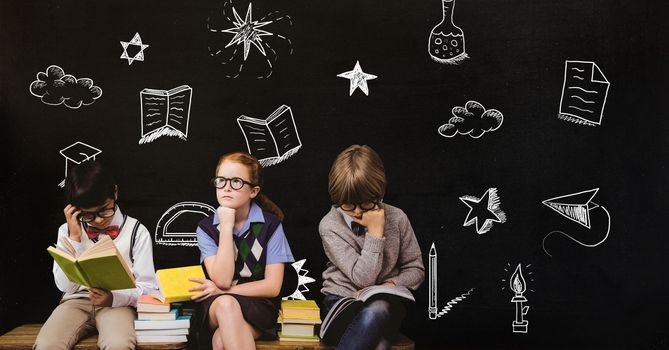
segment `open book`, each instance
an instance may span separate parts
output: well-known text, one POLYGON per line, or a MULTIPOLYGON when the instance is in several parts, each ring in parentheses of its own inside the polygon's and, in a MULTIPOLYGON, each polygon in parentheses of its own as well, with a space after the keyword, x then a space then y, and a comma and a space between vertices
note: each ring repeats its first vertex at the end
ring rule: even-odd
POLYGON ((243 115, 237 118, 238 123, 244 134, 249 152, 259 160, 260 164, 264 167, 279 163, 297 152, 301 148, 301 143, 294 120, 291 108, 285 105, 282 105, 264 120, 245 116, 243 115))
POLYGON ((188 126, 192 93, 192 88, 187 85, 183 85, 170 90, 161 90, 145 88, 140 92, 141 106, 141 131, 142 137, 139 142, 139 144, 149 143, 161 136, 177 136, 182 139, 186 140, 188 133, 188 126))
POLYGON ((409 289, 403 286, 391 286, 375 285, 363 289, 359 291, 356 298, 352 297, 344 297, 337 301, 331 308, 323 321, 320 331, 320 337, 328 342, 333 342, 337 339, 339 339, 348 326, 348 325, 363 306, 364 302, 374 296, 384 294, 386 297, 403 299, 411 301, 416 301, 409 289))
POLYGON ((51 246, 47 248, 48 253, 51 255, 70 281, 84 286, 112 290, 127 289, 136 287, 133 273, 109 236, 103 236, 100 240, 83 252, 80 256, 76 257, 76 250, 66 237, 61 237, 60 242, 65 248, 64 250, 59 247, 51 246))

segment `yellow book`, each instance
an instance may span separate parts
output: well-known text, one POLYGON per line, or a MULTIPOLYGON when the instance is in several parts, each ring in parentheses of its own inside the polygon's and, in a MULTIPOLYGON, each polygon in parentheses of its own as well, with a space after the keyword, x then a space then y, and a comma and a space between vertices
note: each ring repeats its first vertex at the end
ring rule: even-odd
POLYGON ((320 310, 318 306, 314 300, 281 300, 281 307, 282 317, 285 321, 291 319, 299 319, 316 320, 320 320, 320 310))
POLYGON ((205 278, 204 271, 200 265, 191 266, 157 270, 156 274, 159 284, 162 297, 160 300, 169 303, 183 301, 190 301, 192 296, 199 294, 199 291, 189 292, 188 289, 199 285, 199 282, 192 282, 187 279, 192 278, 205 278))

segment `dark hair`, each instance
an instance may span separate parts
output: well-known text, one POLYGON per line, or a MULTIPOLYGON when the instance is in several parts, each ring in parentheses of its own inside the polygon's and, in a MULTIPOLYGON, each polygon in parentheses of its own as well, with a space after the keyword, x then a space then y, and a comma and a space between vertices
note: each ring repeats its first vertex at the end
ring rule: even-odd
POLYGON ((107 199, 114 198, 117 187, 113 176, 100 161, 88 160, 71 168, 65 181, 65 199, 67 203, 82 208, 88 208, 98 206, 104 204, 107 199))

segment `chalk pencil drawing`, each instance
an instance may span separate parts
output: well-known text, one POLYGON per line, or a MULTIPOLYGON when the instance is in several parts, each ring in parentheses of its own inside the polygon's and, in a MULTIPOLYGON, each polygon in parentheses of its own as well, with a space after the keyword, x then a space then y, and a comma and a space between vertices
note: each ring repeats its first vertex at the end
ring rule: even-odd
POLYGON ((465 50, 465 39, 463 30, 455 25, 453 19, 455 0, 442 0, 442 21, 433 28, 430 34, 428 44, 428 53, 433 60, 439 63, 453 65, 460 64, 470 57, 465 50))
POLYGON ((303 266, 306 262, 306 259, 302 259, 291 264, 297 274, 298 278, 296 288, 292 294, 281 299, 286 300, 293 300, 291 299, 307 300, 303 293, 310 291, 306 284, 310 283, 315 282, 315 279, 308 276, 307 275, 309 271, 303 268, 303 266))
POLYGON ((129 66, 135 61, 144 61, 144 50, 150 46, 143 43, 141 38, 138 32, 136 32, 133 38, 129 42, 119 41, 123 49, 123 54, 119 57, 122 59, 126 59, 129 66), (130 55, 128 52, 130 47, 130 55))
POLYGON ((29 90, 32 95, 40 98, 44 104, 57 106, 63 104, 67 107, 73 109, 77 109, 83 105, 87 106, 93 104, 102 94, 102 90, 99 86, 95 86, 93 80, 89 78, 77 78, 70 74, 66 74, 62 68, 56 65, 50 65, 45 71, 37 73, 37 79, 30 84, 29 90))
POLYGON ((465 227, 472 225, 474 225, 478 234, 483 234, 487 232, 492 228, 494 223, 502 223, 506 222, 506 215, 500 207, 501 201, 497 193, 497 188, 490 188, 479 198, 468 195, 460 197, 460 200, 469 207, 469 211, 463 225, 465 227))
POLYGON ((473 138, 480 138, 484 133, 497 130, 502 125, 504 118, 502 113, 495 109, 490 109, 486 110, 481 104, 475 101, 468 101, 464 107, 458 106, 454 107, 451 112, 453 116, 449 119, 448 123, 443 125, 438 128, 438 133, 445 137, 453 137, 458 134, 463 135, 468 135, 473 138))
POLYGON ((244 135, 249 153, 255 156, 263 167, 267 167, 281 162, 298 152, 302 145, 297 129, 292 111, 290 107, 286 105, 282 105, 265 119, 259 119, 250 117, 243 115, 237 118, 238 124, 244 135))
POLYGON ((188 247, 197 246, 197 236, 194 230, 200 220, 215 213, 215 208, 207 204, 193 201, 183 201, 175 204, 165 211, 159 220, 156 226, 154 239, 156 244, 168 246, 186 246, 188 247))
POLYGON ((358 60, 353 69, 353 70, 341 73, 336 76, 350 80, 349 96, 351 96, 355 90, 359 88, 365 95, 369 95, 369 91, 367 83, 368 80, 372 80, 377 78, 377 75, 370 74, 363 72, 358 60))
POLYGON ((474 288, 469 289, 468 291, 448 301, 441 311, 437 312, 437 300, 438 296, 437 291, 437 252, 434 243, 432 243, 429 253, 429 274, 428 278, 429 282, 428 297, 429 301, 428 310, 428 317, 433 320, 443 316, 449 312, 453 307, 455 305, 467 298, 474 290, 474 288))
POLYGON ((138 144, 144 144, 152 142, 162 136, 174 136, 187 141, 192 95, 192 88, 187 85, 182 85, 170 90, 162 90, 145 88, 140 93, 141 119, 141 137, 138 144))
POLYGON ((590 248, 595 247, 603 243, 609 236, 611 225, 611 217, 609 211, 604 207, 593 202, 592 200, 599 190, 599 188, 592 189, 565 195, 552 198, 542 201, 542 203, 561 215, 591 230, 591 222, 590 213, 593 209, 600 208, 605 212, 607 219, 607 227, 606 232, 602 239, 595 243, 589 244, 584 243, 570 235, 561 231, 553 231, 544 236, 542 243, 542 247, 547 255, 552 256, 546 248, 546 239, 553 234, 561 234, 582 246, 590 248))
MULTIPOLYGON (((512 324, 512 333, 527 333, 528 331, 529 321, 524 319, 529 310, 529 306, 522 305, 528 301, 524 294, 527 288, 527 284, 522 272, 521 264, 519 263, 515 269, 509 280, 509 284, 511 291, 515 294, 511 301, 515 306, 515 318, 512 324)), ((531 267, 531 264, 526 266, 527 267, 531 267)), ((508 264, 509 268, 512 265, 508 264)), ((505 268, 507 272, 509 271, 505 268)))
POLYGON ((608 94, 610 83, 599 68, 596 63, 588 61, 574 61, 566 60, 565 66, 564 78, 558 118, 568 121, 589 126, 597 126, 601 124, 603 112, 608 94))
POLYGON ((253 20, 253 7, 251 1, 248 5, 244 19, 239 15, 232 0, 225 0, 220 9, 213 10, 207 20, 207 26, 210 36, 208 51, 211 57, 221 64, 227 78, 238 78, 244 70, 251 70, 250 74, 259 79, 269 78, 275 69, 275 65, 280 56, 293 55, 293 44, 287 33, 292 30, 293 23, 291 17, 278 11, 269 12, 257 20, 253 20), (257 54, 252 54, 252 46, 256 48, 257 54))
POLYGON ((102 151, 99 149, 79 141, 74 143, 61 150, 60 149, 60 153, 65 159, 65 172, 64 179, 57 185, 62 188, 63 188, 65 184, 65 179, 67 178, 69 169, 73 166, 89 160, 95 160, 95 157, 101 153, 102 151))

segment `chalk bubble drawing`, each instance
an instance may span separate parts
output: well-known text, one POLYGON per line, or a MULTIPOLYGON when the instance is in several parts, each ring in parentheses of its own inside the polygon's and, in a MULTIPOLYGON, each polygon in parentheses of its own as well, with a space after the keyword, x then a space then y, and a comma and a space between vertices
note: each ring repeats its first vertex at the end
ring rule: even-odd
POLYGON ((302 259, 291 264, 297 274, 298 279, 297 283, 296 288, 292 294, 281 299, 286 300, 293 300, 291 299, 307 300, 303 293, 308 292, 309 288, 305 285, 309 283, 315 282, 315 279, 308 276, 307 275, 309 271, 303 268, 303 266, 306 262, 306 259, 302 259))
POLYGON ((187 139, 192 95, 192 88, 187 85, 183 85, 170 90, 144 89, 140 92, 141 112, 141 137, 139 144, 149 143, 162 136, 175 136, 185 140, 187 139))
POLYGON ((442 12, 443 14, 442 21, 433 28, 430 34, 428 45, 428 51, 432 59, 437 62, 444 64, 459 64, 469 58, 465 50, 465 38, 462 29, 454 24, 453 19, 455 0, 442 0, 442 12))
POLYGON ((56 65, 50 65, 45 71, 37 73, 37 79, 31 83, 29 90, 32 95, 40 98, 42 102, 48 105, 58 105, 63 104, 69 108, 76 109, 84 105, 92 105, 102 94, 102 89, 94 84, 93 80, 89 78, 77 78, 71 74, 66 74, 62 68, 56 65))
POLYGON ((480 138, 484 133, 497 130, 502 125, 504 118, 502 113, 495 109, 490 109, 486 110, 481 104, 475 101, 468 101, 464 107, 457 106, 452 109, 452 113, 453 117, 450 118, 448 123, 441 126, 438 129, 439 134, 445 137, 452 137, 458 134, 463 135, 468 135, 473 138, 480 138))
POLYGON ((564 80, 558 118, 579 124, 594 126, 600 125, 603 117, 603 110, 605 106, 610 84, 600 69, 594 62, 586 61, 571 61, 567 60, 565 64, 564 80))
POLYGON ((99 149, 89 145, 78 141, 74 143, 61 150, 60 149, 60 153, 65 159, 65 174, 64 179, 57 185, 62 188, 63 188, 65 184, 65 178, 67 178, 68 173, 69 169, 73 166, 89 160, 95 160, 95 157, 103 151, 99 149))
POLYGON ((502 223, 506 222, 506 215, 500 208, 501 201, 497 193, 497 188, 490 188, 479 198, 469 195, 460 197, 460 200, 469 207, 469 211, 463 225, 465 227, 472 225, 474 225, 478 234, 483 234, 487 232, 492 228, 494 223, 502 223))
POLYGON ((120 58, 128 60, 128 65, 130 65, 135 61, 144 61, 144 50, 150 46, 143 43, 139 33, 135 33, 134 37, 128 42, 122 41, 119 42, 123 48, 123 52, 120 58), (127 52, 129 47, 131 48, 131 53, 137 49, 138 50, 135 54, 131 55, 127 52))
POLYGON ((249 3, 244 19, 239 15, 231 0, 223 1, 222 9, 213 10, 207 20, 207 27, 211 35, 209 41, 208 50, 211 57, 221 64, 228 78, 238 78, 246 66, 250 66, 251 74, 255 74, 257 79, 261 79, 270 77, 280 56, 293 55, 293 45, 291 40, 285 33, 291 31, 293 23, 291 17, 276 10, 265 15, 258 20, 253 20, 252 3, 249 3), (258 50, 257 54, 251 54, 252 45, 258 50), (230 18, 231 13, 234 18, 230 18))
POLYGON ((601 208, 605 213, 607 217, 607 229, 606 233, 602 239, 596 243, 592 244, 586 244, 561 231, 552 231, 545 236, 542 242, 542 246, 547 255, 552 256, 546 249, 546 240, 551 234, 558 233, 563 235, 582 246, 591 248, 599 245, 605 241, 609 236, 611 225, 611 218, 610 214, 606 208, 595 203, 592 200, 599 190, 598 188, 565 195, 552 198, 542 201, 543 204, 567 218, 591 230, 590 211, 597 208, 601 208))
POLYGON ((237 118, 238 124, 244 135, 249 153, 255 156, 263 167, 270 166, 281 162, 296 153, 302 146, 292 112, 290 106, 282 105, 269 116, 265 119, 260 119, 249 117, 243 115, 237 118))
POLYGON ((163 213, 156 226, 155 233, 155 243, 167 246, 197 246, 197 238, 196 233, 193 228, 197 227, 197 223, 202 219, 215 213, 215 208, 207 204, 191 201, 184 201, 171 206, 168 210, 163 213), (184 222, 178 222, 185 218, 184 222), (174 226, 178 227, 175 231, 174 226), (171 230, 169 226, 173 226, 171 230))
POLYGON ((428 317, 433 320, 446 314, 457 304, 467 298, 475 288, 472 288, 465 293, 448 301, 447 303, 441 311, 437 312, 437 252, 434 243, 432 243, 429 253, 429 291, 428 289, 429 296, 428 317))
POLYGON ((353 70, 342 73, 337 75, 337 76, 342 78, 349 79, 350 83, 349 96, 351 96, 355 90, 359 88, 365 95, 369 95, 369 91, 367 83, 367 80, 372 80, 377 78, 377 76, 363 72, 359 63, 357 60, 353 70))
MULTIPOLYGON (((519 263, 515 269, 509 280, 509 286, 514 295, 511 301, 515 306, 515 318, 512 324, 512 329, 513 333, 527 333, 528 331, 529 321, 524 319, 529 310, 529 306, 522 305, 528 301, 524 294, 527 288, 527 284, 522 272, 521 264, 519 263)), ((530 264, 525 267, 528 268, 532 265, 530 264)), ((502 278, 503 283, 507 281, 502 278)), ((529 272, 530 276, 533 272, 529 272)), ((512 265, 506 264, 510 267, 512 265)), ((509 271, 505 268, 507 272, 509 271)))

